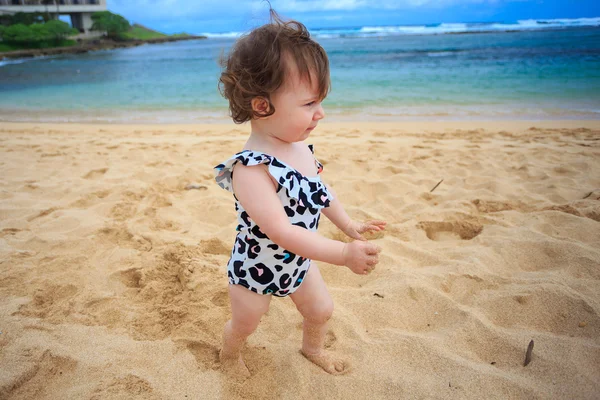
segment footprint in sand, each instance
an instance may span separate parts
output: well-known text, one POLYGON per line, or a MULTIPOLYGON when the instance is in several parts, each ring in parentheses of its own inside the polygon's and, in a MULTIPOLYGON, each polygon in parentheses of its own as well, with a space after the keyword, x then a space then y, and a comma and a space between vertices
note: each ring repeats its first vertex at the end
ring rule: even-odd
POLYGON ((160 399, 161 397, 155 394, 151 384, 146 380, 132 374, 126 374, 128 375, 114 377, 110 382, 102 382, 94 391, 89 400, 97 400, 109 398, 141 398, 151 400, 160 399))
POLYGON ((507 292, 481 300, 481 309, 492 323, 503 328, 523 328, 535 331, 546 332, 556 335, 565 335, 591 338, 595 338, 600 326, 600 315, 589 300, 573 295, 571 291, 557 285, 549 286, 540 284, 532 286, 523 285, 514 289, 518 294, 507 292), (586 322, 584 329, 579 325, 582 320, 586 322))
POLYGON ((0 388, 0 397, 5 398, 30 398, 33 393, 35 398, 48 398, 55 388, 60 387, 68 387, 73 378, 73 373, 77 367, 78 362, 73 358, 56 355, 51 350, 45 350, 38 360, 30 360, 35 362, 20 371, 24 371, 18 376, 16 376, 4 386, 0 388))
POLYGON ((213 304, 219 307, 224 307, 228 306, 229 302, 229 298, 228 294, 226 290, 222 290, 213 295, 211 299, 212 304, 213 304))
POLYGON ((117 226, 111 227, 106 227, 101 229, 96 232, 97 237, 101 240, 105 240, 124 247, 134 248, 141 251, 148 251, 152 250, 152 242, 148 238, 133 234, 124 226, 117 226))
POLYGON ((219 347, 201 340, 175 340, 177 344, 185 346, 189 352, 193 355, 201 368, 205 370, 209 369, 213 370, 217 370, 220 368, 219 347))
POLYGON ((483 228, 481 224, 475 222, 465 221, 442 222, 436 221, 422 221, 416 226, 425 231, 428 238, 435 241, 462 240, 470 240, 477 236, 482 232, 483 228))
POLYGON ((46 282, 43 287, 36 289, 33 295, 32 301, 26 304, 22 305, 17 313, 22 315, 39 318, 48 319, 51 321, 62 320, 73 311, 73 305, 71 301, 79 292, 79 288, 75 285, 71 284, 65 285, 59 285, 46 282))
POLYGON ((92 170, 87 173, 87 174, 82 177, 85 179, 96 179, 102 177, 108 170, 108 168, 102 168, 100 169, 92 170))
POLYGON ((126 286, 132 288, 141 288, 142 270, 139 268, 132 268, 127 270, 118 272, 117 275, 119 280, 126 286))

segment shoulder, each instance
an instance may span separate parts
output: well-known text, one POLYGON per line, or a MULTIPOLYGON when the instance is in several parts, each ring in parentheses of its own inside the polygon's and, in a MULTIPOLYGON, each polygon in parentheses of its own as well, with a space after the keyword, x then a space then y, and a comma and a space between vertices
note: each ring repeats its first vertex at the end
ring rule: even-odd
POLYGON ((278 184, 269 172, 268 165, 264 164, 249 166, 242 163, 237 163, 232 168, 232 179, 234 188, 238 188, 242 186, 246 187, 261 186, 267 183, 273 186, 274 189, 277 190, 278 184))

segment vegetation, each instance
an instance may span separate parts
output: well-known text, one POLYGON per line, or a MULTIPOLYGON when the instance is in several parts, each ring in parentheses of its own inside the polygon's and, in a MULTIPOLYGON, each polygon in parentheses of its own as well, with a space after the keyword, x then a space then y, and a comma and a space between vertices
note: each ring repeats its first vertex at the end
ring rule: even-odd
POLYGON ((125 32, 124 35, 127 39, 144 40, 154 39, 167 37, 167 35, 150 29, 138 24, 134 24, 129 31, 125 32))
POLYGON ((94 21, 91 30, 104 31, 106 32, 108 37, 114 40, 121 40, 125 39, 124 34, 131 28, 129 22, 125 18, 120 15, 112 13, 108 11, 100 11, 92 14, 91 19, 94 21))
POLYGON ((20 49, 19 47, 15 47, 8 45, 5 44, 0 42, 0 52, 5 52, 18 50, 20 49))
MULTIPOLYGON (((56 47, 67 47, 77 45, 76 41, 68 39, 68 36, 79 34, 79 31, 65 22, 52 19, 48 13, 17 13, 13 15, 0 15, 0 52, 5 52, 28 49, 46 49, 56 47)), ((187 33, 168 35, 150 29, 138 24, 131 26, 127 20, 120 15, 105 11, 93 13, 91 17, 93 21, 92 30, 103 31, 110 40, 102 42, 111 43, 116 47, 116 42, 141 41, 161 39, 167 40, 190 37, 187 33)))
POLYGON ((163 33, 153 30, 139 24, 133 24, 129 31, 125 32, 123 35, 124 38, 135 40, 150 40, 160 38, 167 38, 169 37, 174 38, 189 37, 190 35, 186 33, 177 34, 171 35, 167 35, 163 33))
POLYGON ((19 24, 27 25, 31 25, 37 23, 44 23, 53 20, 48 13, 42 13, 38 12, 30 13, 19 12, 14 14, 4 14, 0 15, 0 26, 7 26, 19 24))
POLYGON ((0 37, 2 40, 2 44, 14 48, 43 48, 54 47, 64 45, 67 37, 79 33, 77 29, 71 28, 69 24, 58 20, 51 20, 44 23, 33 23, 29 25, 19 23, 8 26, 0 26, 0 37))

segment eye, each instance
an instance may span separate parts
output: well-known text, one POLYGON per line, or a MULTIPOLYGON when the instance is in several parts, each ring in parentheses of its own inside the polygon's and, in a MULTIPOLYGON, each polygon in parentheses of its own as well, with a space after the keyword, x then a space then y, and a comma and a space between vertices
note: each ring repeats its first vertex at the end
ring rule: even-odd
POLYGON ((305 105, 305 106, 309 106, 309 107, 315 104, 315 101, 312 101, 306 104, 305 105))

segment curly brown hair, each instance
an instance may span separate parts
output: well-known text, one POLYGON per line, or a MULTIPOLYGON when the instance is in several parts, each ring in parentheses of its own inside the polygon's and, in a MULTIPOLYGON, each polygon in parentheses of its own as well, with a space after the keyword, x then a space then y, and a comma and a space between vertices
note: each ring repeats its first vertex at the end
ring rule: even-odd
POLYGON ((229 100, 230 113, 234 122, 240 124, 253 119, 272 115, 276 111, 271 101, 271 95, 285 83, 285 77, 293 66, 288 65, 291 61, 295 64, 301 79, 306 79, 312 85, 315 78, 317 82, 319 99, 324 99, 330 90, 329 62, 325 50, 316 42, 310 38, 310 33, 302 23, 292 20, 284 22, 272 8, 270 14, 270 22, 253 30, 237 40, 227 57, 222 58, 220 62, 223 69, 218 86, 222 96, 229 100), (251 100, 256 97, 264 97, 269 105, 268 110, 262 114, 252 109, 251 100))

